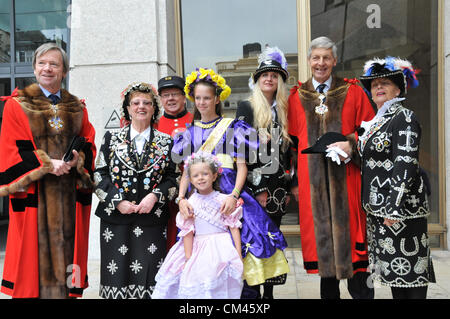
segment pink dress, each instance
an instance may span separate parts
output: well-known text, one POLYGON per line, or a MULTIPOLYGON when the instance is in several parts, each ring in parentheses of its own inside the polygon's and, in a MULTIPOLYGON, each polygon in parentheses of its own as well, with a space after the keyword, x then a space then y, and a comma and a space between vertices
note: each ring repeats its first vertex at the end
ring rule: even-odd
POLYGON ((151 298, 156 299, 240 299, 243 283, 243 265, 227 227, 236 228, 241 228, 242 207, 238 207, 233 213, 228 216, 221 215, 219 211, 221 204, 227 196, 216 191, 214 191, 207 195, 202 195, 196 192, 187 200, 193 206, 195 217, 186 220, 178 213, 176 219, 177 226, 180 230, 178 236, 183 237, 193 230, 194 234, 193 247, 191 258, 186 262, 183 242, 181 238, 169 251, 163 264, 155 277, 156 285, 151 298))

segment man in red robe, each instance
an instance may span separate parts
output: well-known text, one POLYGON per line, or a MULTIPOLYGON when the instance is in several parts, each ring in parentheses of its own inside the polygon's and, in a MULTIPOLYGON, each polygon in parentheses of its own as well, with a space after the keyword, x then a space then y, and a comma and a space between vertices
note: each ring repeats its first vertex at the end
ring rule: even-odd
POLYGON ((312 41, 308 56, 313 77, 306 82, 291 89, 289 100, 289 132, 298 146, 298 159, 297 166, 299 213, 302 251, 306 273, 318 273, 321 277, 321 299, 339 298, 339 279, 348 279, 348 289, 353 298, 373 298, 373 291, 367 283, 368 273, 367 248, 365 230, 365 215, 361 207, 360 189, 361 185, 356 147, 357 131, 362 121, 372 120, 375 113, 363 89, 353 80, 342 79, 332 75, 332 71, 337 62, 336 46, 329 38, 321 37, 312 41), (340 165, 322 154, 302 154, 301 151, 314 145, 319 138, 327 132, 337 132, 345 136, 347 141, 338 144, 351 161, 347 162, 342 156, 340 165))
POLYGON ((53 43, 46 43, 35 51, 33 59, 34 72, 38 83, 33 84, 22 90, 15 90, 11 96, 1 98, 6 101, 4 108, 0 143, 0 196, 9 196, 9 225, 1 288, 1 292, 10 295, 14 298, 57 298, 80 297, 84 289, 88 286, 87 273, 88 236, 93 182, 91 178, 93 172, 96 149, 94 143, 95 131, 88 118, 85 104, 67 91, 61 88, 61 84, 68 71, 68 61, 65 52, 53 43), (84 137, 87 141, 79 151, 67 150, 73 154, 73 160, 64 161, 63 157, 74 136, 84 137))
MULTIPOLYGON (((168 76, 158 80, 158 91, 161 103, 164 109, 164 113, 156 125, 156 129, 172 136, 172 138, 186 130, 186 126, 192 122, 193 116, 186 108, 186 99, 184 91, 185 81, 183 78, 176 76, 168 76)), ((178 211, 178 205, 171 201, 169 205, 170 216, 168 224, 167 237, 167 251, 171 248, 176 241, 177 229, 175 221, 175 218, 178 211)))

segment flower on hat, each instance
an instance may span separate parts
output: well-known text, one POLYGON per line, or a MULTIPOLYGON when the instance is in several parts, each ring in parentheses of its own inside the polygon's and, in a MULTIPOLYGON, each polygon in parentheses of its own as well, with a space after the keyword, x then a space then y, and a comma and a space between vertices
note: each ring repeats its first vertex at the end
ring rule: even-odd
POLYGON ((211 69, 198 68, 186 77, 186 84, 184 89, 185 93, 189 100, 194 102, 193 89, 196 83, 203 81, 213 84, 217 88, 220 93, 219 97, 221 101, 226 100, 231 93, 231 88, 226 84, 226 80, 223 77, 216 73, 211 69))
POLYGON ((151 84, 143 82, 134 82, 128 86, 121 92, 121 96, 123 100, 130 92, 134 91, 147 92, 151 92, 155 97, 159 95, 158 94, 156 88, 151 84))

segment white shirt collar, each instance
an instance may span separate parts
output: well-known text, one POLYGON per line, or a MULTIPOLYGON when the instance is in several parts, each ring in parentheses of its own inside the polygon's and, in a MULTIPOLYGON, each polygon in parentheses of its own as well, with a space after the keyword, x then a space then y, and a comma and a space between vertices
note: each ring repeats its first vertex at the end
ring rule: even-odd
MULTIPOLYGON (((324 88, 324 92, 326 92, 330 89, 332 81, 332 76, 330 76, 323 84, 324 84, 327 86, 324 88)), ((321 83, 315 80, 314 76, 312 79, 313 86, 317 92, 317 88, 321 83)))
POLYGON ((277 103, 276 99, 274 99, 271 107, 274 108, 276 108, 277 104, 277 103))
POLYGON ((139 155, 141 154, 145 145, 146 141, 149 141, 150 135, 150 126, 145 130, 141 133, 137 132, 131 125, 130 130, 130 136, 131 140, 135 142, 136 149, 139 155))
MULTIPOLYGON (((52 93, 47 90, 39 84, 39 86, 46 97, 48 98, 52 93)), ((54 95, 57 95, 60 99, 61 97, 61 90, 60 90, 54 95)))
POLYGON ((136 130, 134 129, 132 125, 130 125, 130 139, 132 140, 136 138, 139 135, 145 138, 146 141, 148 141, 150 136, 150 125, 147 129, 140 133, 136 130))

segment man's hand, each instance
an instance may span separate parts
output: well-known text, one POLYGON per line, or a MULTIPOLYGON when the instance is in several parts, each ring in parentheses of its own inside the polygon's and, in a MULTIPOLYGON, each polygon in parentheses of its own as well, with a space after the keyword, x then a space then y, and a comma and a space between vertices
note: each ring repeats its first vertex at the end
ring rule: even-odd
POLYGON ((336 147, 340 149, 341 150, 337 150, 337 153, 339 157, 340 162, 345 162, 346 160, 351 158, 352 154, 352 148, 349 141, 341 141, 343 142, 338 142, 328 145, 327 148, 330 149, 334 147, 336 147), (347 156, 348 157, 342 156, 345 154, 341 153, 344 152, 347 156))
POLYGON ((68 162, 66 162, 62 160, 51 159, 51 161, 53 165, 53 170, 49 173, 59 176, 69 173, 71 168, 76 166, 78 162, 79 155, 77 151, 73 149, 73 152, 74 156, 72 160, 68 162))

